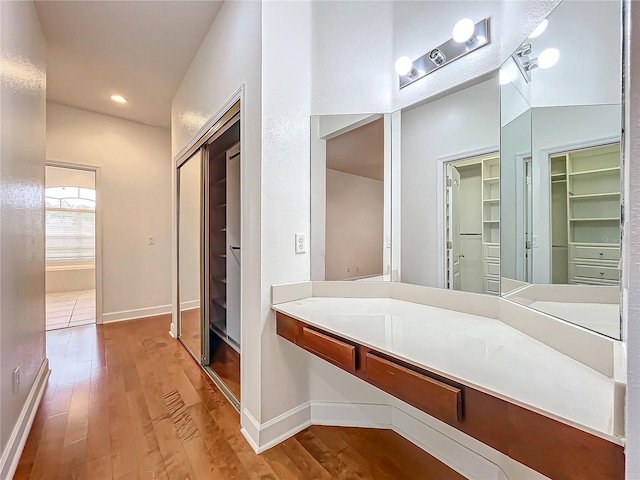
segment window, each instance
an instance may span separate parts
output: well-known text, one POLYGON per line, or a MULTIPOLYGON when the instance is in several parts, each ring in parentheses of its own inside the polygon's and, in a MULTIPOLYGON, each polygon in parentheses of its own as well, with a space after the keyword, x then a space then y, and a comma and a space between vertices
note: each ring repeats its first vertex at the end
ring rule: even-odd
POLYGON ((45 189, 46 233, 46 263, 65 262, 87 262, 95 260, 95 216, 96 194, 94 189, 75 187, 51 187, 45 189))

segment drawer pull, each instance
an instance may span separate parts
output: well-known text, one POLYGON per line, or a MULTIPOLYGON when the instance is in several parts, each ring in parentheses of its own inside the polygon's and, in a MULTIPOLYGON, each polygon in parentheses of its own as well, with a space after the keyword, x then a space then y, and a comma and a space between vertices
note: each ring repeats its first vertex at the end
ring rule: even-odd
POLYGON ((299 346, 344 369, 351 372, 355 372, 356 368, 356 347, 347 343, 304 326, 302 329, 302 334, 298 342, 299 346))
POLYGON ((439 419, 451 424, 462 421, 462 390, 388 360, 368 352, 365 356, 366 360, 366 376, 373 384, 419 409, 439 419))
POLYGON ((600 271, 600 275, 604 275, 605 272, 604 271, 600 271))
POLYGON ((602 256, 605 254, 603 252, 599 252, 599 255, 602 256))

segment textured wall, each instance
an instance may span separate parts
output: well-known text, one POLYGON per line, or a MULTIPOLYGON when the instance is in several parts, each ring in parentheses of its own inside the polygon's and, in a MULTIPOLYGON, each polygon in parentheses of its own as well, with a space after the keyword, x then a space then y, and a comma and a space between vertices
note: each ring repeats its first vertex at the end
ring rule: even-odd
MULTIPOLYGON (((623 281, 625 300, 625 320, 623 324, 623 338, 627 341, 627 383, 626 428, 627 441, 626 450, 626 479, 633 480, 640 478, 640 59, 637 54, 640 49, 640 29, 635 28, 628 33, 632 50, 626 52, 627 82, 625 96, 626 107, 625 116, 625 129, 627 133, 625 147, 625 235, 623 243, 624 266, 623 281), (636 51, 635 56, 631 55, 631 51, 636 51)), ((640 4, 631 1, 627 19, 633 24, 640 25, 640 4)))
MULTIPOLYGON (((154 127, 53 103, 47 103, 47 161, 96 166, 100 171, 97 177, 98 207, 102 212, 103 223, 102 236, 103 271, 103 319, 108 322, 111 314, 144 308, 163 307, 167 310, 171 302, 171 198, 170 135, 167 129, 154 127), (155 245, 147 246, 147 235, 155 235, 155 245)), ((128 313, 133 317, 137 312, 128 313)))
POLYGON ((1 81, 0 128, 0 386, 0 443, 3 453, 9 437, 46 354, 45 347, 44 291, 45 286, 44 247, 44 199, 46 82, 46 51, 45 40, 32 2, 0 2, 0 77, 1 81), (12 372, 15 367, 21 367, 21 387, 18 393, 12 393, 12 372))

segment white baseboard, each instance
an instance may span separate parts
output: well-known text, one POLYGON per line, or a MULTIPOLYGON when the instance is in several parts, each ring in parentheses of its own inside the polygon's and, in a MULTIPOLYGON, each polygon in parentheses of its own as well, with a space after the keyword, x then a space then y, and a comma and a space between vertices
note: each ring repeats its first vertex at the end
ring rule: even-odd
POLYGON ((260 424, 247 409, 243 409, 243 416, 247 421, 242 422, 243 427, 241 431, 256 453, 260 454, 303 430, 311 425, 311 404, 308 402, 282 414, 263 424, 260 424))
POLYGON ((476 478, 486 480, 507 480, 511 478, 545 478, 545 477, 501 453, 486 446, 481 453, 471 448, 476 441, 469 437, 470 443, 466 445, 418 419, 395 405, 375 404, 361 404, 332 402, 312 401, 301 405, 261 425, 245 408, 242 413, 242 433, 256 453, 261 453, 301 431, 311 425, 318 425, 391 429, 427 452, 467 478, 476 478))
POLYGON ((46 357, 42 363, 28 396, 9 438, 9 439, 0 459, 0 478, 5 479, 13 478, 21 455, 28 437, 36 413, 44 392, 50 373, 48 359, 46 357))
POLYGON ((102 314, 103 324, 105 324, 136 319, 167 314, 172 314, 172 304, 159 306, 143 308, 102 314))

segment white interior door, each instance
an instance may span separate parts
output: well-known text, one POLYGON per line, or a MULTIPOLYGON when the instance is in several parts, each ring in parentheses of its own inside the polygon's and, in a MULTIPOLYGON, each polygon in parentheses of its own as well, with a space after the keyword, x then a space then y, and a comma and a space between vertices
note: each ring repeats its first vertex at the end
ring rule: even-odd
POLYGON ((238 345, 240 344, 240 322, 241 268, 241 252, 240 248, 241 230, 240 218, 241 210, 240 179, 240 151, 239 144, 227 151, 226 194, 226 221, 227 231, 226 235, 228 248, 226 262, 227 294, 226 298, 227 306, 227 336, 238 345))
POLYGON ((447 287, 450 289, 460 290, 461 286, 460 267, 460 260, 459 256, 460 248, 460 208, 459 204, 460 186, 460 173, 452 164, 446 164, 446 172, 447 192, 445 205, 447 224, 447 287))

